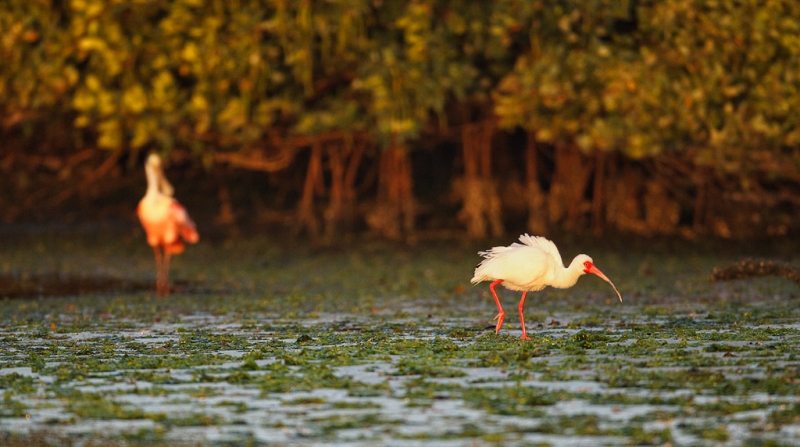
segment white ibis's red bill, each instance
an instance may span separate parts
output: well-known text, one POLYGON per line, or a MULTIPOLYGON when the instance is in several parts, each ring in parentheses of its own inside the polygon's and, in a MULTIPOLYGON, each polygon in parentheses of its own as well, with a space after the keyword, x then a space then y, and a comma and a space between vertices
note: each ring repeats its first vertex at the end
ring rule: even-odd
POLYGON ((147 180, 147 191, 137 208, 137 214, 146 233, 148 243, 154 250, 157 272, 156 290, 158 295, 168 295, 169 291, 168 280, 170 255, 182 253, 184 249, 184 242, 196 243, 199 238, 195 225, 183 206, 173 197, 174 189, 164 176, 160 157, 155 154, 150 154, 146 162, 145 169, 147 180))
POLYGON ((509 246, 494 247, 487 251, 478 253, 485 258, 476 268, 471 283, 476 284, 483 281, 492 281, 490 289, 500 312, 493 320, 497 320, 496 333, 498 333, 503 323, 505 314, 495 290, 496 285, 501 284, 511 290, 522 291, 522 295, 518 308, 522 330, 522 339, 529 339, 526 332, 523 314, 524 302, 528 291, 539 291, 548 286, 558 288, 568 288, 574 285, 580 276, 587 273, 595 274, 612 285, 622 303, 622 297, 614 285, 594 264, 591 258, 584 254, 577 255, 568 267, 564 267, 559 251, 551 241, 543 237, 524 235, 519 238, 520 243, 514 243, 509 246))

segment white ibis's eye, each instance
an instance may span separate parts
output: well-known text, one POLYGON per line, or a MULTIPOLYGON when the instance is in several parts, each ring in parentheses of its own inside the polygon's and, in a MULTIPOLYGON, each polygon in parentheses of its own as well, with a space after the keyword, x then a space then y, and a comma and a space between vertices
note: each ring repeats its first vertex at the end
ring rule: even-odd
POLYGON ((584 266, 587 268, 589 267, 591 263, 589 261, 585 261, 587 262, 584 262, 584 266))

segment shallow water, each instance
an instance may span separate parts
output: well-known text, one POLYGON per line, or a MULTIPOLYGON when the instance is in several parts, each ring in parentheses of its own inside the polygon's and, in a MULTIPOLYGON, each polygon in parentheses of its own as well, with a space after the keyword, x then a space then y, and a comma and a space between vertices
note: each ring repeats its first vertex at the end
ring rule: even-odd
POLYGON ((594 255, 625 296, 625 303, 616 303, 599 282, 581 281, 574 289, 531 294, 525 311, 531 341, 521 341, 514 295, 501 295, 507 314, 505 327, 496 335, 491 319, 497 312, 485 286, 466 287, 475 256, 471 246, 445 255, 435 248, 354 251, 343 254, 286 252, 262 241, 247 245, 193 247, 175 263, 175 279, 183 288, 168 299, 153 298, 147 290, 126 288, 123 284, 149 284, 149 253, 139 245, 117 247, 50 241, 43 250, 58 260, 48 267, 20 246, 0 254, 0 265, 8 266, 6 279, 59 277, 64 282, 78 274, 69 259, 88 259, 103 288, 43 295, 44 285, 27 297, 0 293, 0 441, 48 445, 41 432, 63 443, 167 445, 188 441, 193 445, 378 446, 562 445, 567 446, 668 445, 727 446, 800 445, 800 324, 793 285, 775 279, 713 284, 704 279, 719 257, 697 255, 682 264, 673 256, 662 260, 662 277, 637 273, 647 256, 594 255), (283 267, 266 274, 259 267, 277 257, 291 258, 283 267), (104 288, 108 277, 115 286, 104 288))
MULTIPOLYGON (((796 379, 776 393, 731 389, 731 395, 678 381, 655 386, 648 375, 702 369, 702 376, 731 368, 754 369, 763 375, 766 362, 781 361, 781 377, 796 373, 800 363, 790 359, 794 353, 754 360, 743 350, 732 367, 702 351, 716 342, 691 341, 697 359, 711 358, 715 363, 698 368, 671 361, 669 366, 646 366, 663 363, 660 352, 682 342, 667 338, 653 353, 613 357, 615 369, 635 369, 642 379, 634 385, 616 386, 603 368, 609 361, 601 353, 579 352, 476 365, 475 359, 509 351, 517 356, 542 343, 562 343, 562 351, 579 332, 569 329, 549 329, 535 334, 531 343, 515 339, 513 335, 495 335, 489 331, 457 339, 441 335, 443 331, 473 326, 473 321, 450 320, 446 325, 417 323, 412 337, 401 333, 384 338, 380 343, 366 341, 357 331, 333 331, 342 316, 329 316, 310 322, 286 322, 286 333, 299 326, 310 339, 297 343, 299 337, 283 338, 281 325, 270 321, 267 330, 242 327, 220 316, 193 315, 169 325, 139 325, 135 330, 117 331, 108 325, 55 338, 72 344, 66 348, 50 338, 7 326, 1 332, 3 355, 0 379, 4 385, 0 432, 19 437, 45 429, 76 439, 102 438, 162 442, 192 439, 199 443, 252 442, 274 445, 420 445, 425 440, 448 445, 470 445, 476 441, 509 445, 617 445, 635 442, 704 445, 752 445, 754 439, 778 439, 787 446, 800 441, 800 427, 794 417, 775 425, 773 414, 796 410, 796 379), (119 356, 188 358, 197 353, 211 357, 183 367, 112 367, 119 356), (172 350, 174 345, 195 343, 190 338, 221 333, 233 338, 239 348, 212 347, 209 340, 185 350, 172 350), (31 355, 9 349, 23 339, 28 353, 43 350, 44 366, 25 366, 31 355), (372 346, 369 352, 338 359, 332 353, 345 346, 353 352, 372 346), (314 367, 328 369, 309 383, 304 377, 314 367), (442 359, 418 357, 414 354, 451 353, 442 359), (83 367, 83 355, 91 355, 99 362, 83 367), (714 412, 707 408, 726 402, 731 408, 714 412), (273 381, 290 382, 285 388, 274 390, 273 381), (86 400, 104 411, 86 409, 86 400), (338 337, 340 344, 322 339, 338 337), (403 342, 416 344, 397 349, 403 342)), ((606 347, 630 348, 631 329, 603 329, 606 347)), ((771 331, 781 331, 781 337, 767 337, 794 346, 800 333, 793 325, 768 325, 771 331)), ((346 316, 347 321, 380 334, 392 321, 346 316)), ((669 328, 658 320, 648 323, 652 335, 669 328)), ((757 326, 751 326, 755 338, 766 339, 757 326)), ((560 319, 580 319, 582 314, 560 315, 560 319)), ((739 340, 729 345, 741 348, 749 342, 739 340)))

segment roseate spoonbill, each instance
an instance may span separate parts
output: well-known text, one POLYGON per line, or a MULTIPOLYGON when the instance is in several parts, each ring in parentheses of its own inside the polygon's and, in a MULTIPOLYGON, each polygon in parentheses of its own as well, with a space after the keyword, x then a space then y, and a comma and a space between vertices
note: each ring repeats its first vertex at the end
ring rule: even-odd
POLYGON ((146 233, 148 243, 154 250, 157 273, 156 289, 157 295, 169 295, 168 279, 170 258, 172 254, 182 253, 184 249, 184 242, 196 243, 199 238, 195 225, 183 206, 173 197, 174 189, 164 176, 161 159, 157 154, 150 154, 145 164, 145 170, 147 181, 147 190, 145 195, 138 205, 137 214, 146 233))
POLYGON ((518 308, 522 330, 522 339, 530 339, 527 335, 523 315, 524 302, 528 291, 539 291, 548 286, 558 288, 568 288, 573 286, 581 275, 588 273, 595 274, 612 285, 621 302, 622 298, 614 285, 594 264, 592 258, 584 254, 577 255, 568 267, 564 267, 560 254, 554 243, 543 237, 523 235, 519 239, 520 243, 514 243, 509 246, 499 246, 477 253, 485 258, 476 268, 471 283, 476 284, 483 281, 492 281, 490 288, 500 313, 493 319, 498 321, 496 327, 497 334, 503 323, 505 314, 497 295, 495 288, 499 283, 509 289, 523 292, 518 308))

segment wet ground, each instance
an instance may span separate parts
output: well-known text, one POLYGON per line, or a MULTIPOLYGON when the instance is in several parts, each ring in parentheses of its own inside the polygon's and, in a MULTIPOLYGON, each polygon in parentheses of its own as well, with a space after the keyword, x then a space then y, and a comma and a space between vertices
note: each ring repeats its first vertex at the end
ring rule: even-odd
MULTIPOLYGON (((670 242, 583 247, 622 292, 625 302, 618 303, 612 289, 596 278, 582 278, 574 289, 546 291, 528 296, 525 315, 532 341, 520 341, 515 292, 500 292, 508 317, 498 336, 490 319, 497 313, 486 284, 468 285, 480 245, 448 241, 409 248, 367 240, 334 249, 314 249, 268 237, 200 242, 174 261, 175 292, 168 300, 151 296, 152 256, 136 229, 58 234, 47 232, 5 240, 0 257, 0 442, 9 445, 162 445, 409 446, 426 445, 599 446, 604 445, 779 446, 800 445, 800 320, 797 309, 799 291, 793 282, 774 278, 717 283, 707 281, 711 268, 772 248, 713 248, 670 242)), ((792 248, 782 243, 771 253, 791 263, 792 248)), ((579 241, 562 244, 563 257, 572 259, 579 241)))
POLYGON ((145 282, 135 283, 118 278, 110 277, 86 276, 69 276, 50 273, 43 275, 16 275, 6 274, 0 275, 0 297, 8 299, 30 299, 75 296, 106 293, 127 293, 145 291, 150 289, 151 285, 145 282))

